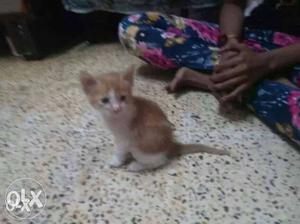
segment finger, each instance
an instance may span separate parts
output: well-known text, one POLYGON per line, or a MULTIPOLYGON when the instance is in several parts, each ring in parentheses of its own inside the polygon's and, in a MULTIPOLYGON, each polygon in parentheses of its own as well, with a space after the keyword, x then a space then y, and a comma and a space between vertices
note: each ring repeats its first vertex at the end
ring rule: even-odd
POLYGON ((243 92, 249 87, 248 83, 245 83, 243 84, 238 87, 233 91, 229 94, 221 98, 221 104, 223 104, 234 100, 243 92))
POLYGON ((234 88, 235 87, 238 85, 239 85, 247 80, 247 76, 243 75, 242 76, 238 76, 221 83, 214 85, 214 89, 217 89, 215 90, 220 91, 234 88))
POLYGON ((211 77, 211 81, 215 83, 217 83, 225 81, 241 74, 245 73, 245 66, 243 65, 239 65, 233 68, 227 69, 222 72, 214 74, 211 77))
POLYGON ((243 61, 241 57, 237 56, 235 57, 225 61, 221 61, 221 63, 215 66, 214 71, 214 72, 218 73, 225 69, 230 69, 228 68, 234 67, 242 63, 243 61))
POLYGON ((224 52, 229 50, 238 51, 239 51, 243 49, 243 44, 242 44, 237 41, 230 41, 229 43, 222 48, 221 47, 220 52, 224 52))
POLYGON ((240 42, 234 41, 236 42, 231 42, 227 44, 223 47, 221 48, 219 52, 221 53, 232 50, 235 51, 241 51, 243 48, 243 44, 238 43, 240 42))
POLYGON ((224 61, 228 60, 236 56, 238 56, 239 52, 233 51, 228 51, 224 52, 224 53, 220 55, 220 60, 221 62, 224 61))

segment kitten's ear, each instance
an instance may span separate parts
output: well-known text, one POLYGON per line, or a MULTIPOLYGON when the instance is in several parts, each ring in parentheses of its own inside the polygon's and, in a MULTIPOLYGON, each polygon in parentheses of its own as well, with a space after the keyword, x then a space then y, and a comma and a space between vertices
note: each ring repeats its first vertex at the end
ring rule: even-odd
POLYGON ((97 81, 95 77, 94 77, 86 71, 81 71, 80 74, 80 81, 82 85, 84 91, 88 94, 90 92, 91 88, 95 86, 97 83, 97 81))
POLYGON ((129 82, 130 85, 133 85, 134 78, 133 77, 135 73, 135 66, 133 65, 131 65, 126 71, 123 76, 123 79, 128 82, 129 82))

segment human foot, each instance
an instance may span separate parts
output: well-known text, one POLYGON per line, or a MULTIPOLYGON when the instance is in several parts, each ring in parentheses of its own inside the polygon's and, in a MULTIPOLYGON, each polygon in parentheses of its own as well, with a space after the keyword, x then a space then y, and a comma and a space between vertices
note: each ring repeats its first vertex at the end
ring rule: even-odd
POLYGON ((189 86, 198 88, 202 90, 211 90, 212 83, 207 75, 203 73, 195 71, 191 69, 185 67, 181 67, 176 73, 175 76, 171 82, 166 86, 167 91, 170 92, 175 92, 182 87, 187 87, 189 86))
MULTIPOLYGON (((166 86, 167 91, 170 92, 174 92, 178 91, 181 87, 193 87, 201 89, 201 90, 210 91, 213 96, 220 102, 220 100, 225 94, 226 96, 226 92, 218 92, 214 91, 212 87, 213 85, 207 74, 201 73, 185 67, 181 67, 176 73, 175 76, 171 82, 166 86)), ((226 113, 231 112, 234 108, 232 104, 228 103, 226 104, 220 104, 220 112, 222 113, 226 113)))

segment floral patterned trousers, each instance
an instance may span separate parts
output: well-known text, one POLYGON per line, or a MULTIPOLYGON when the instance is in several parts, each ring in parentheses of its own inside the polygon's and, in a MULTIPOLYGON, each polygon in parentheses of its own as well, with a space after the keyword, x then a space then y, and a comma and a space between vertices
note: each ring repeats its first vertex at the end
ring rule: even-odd
MULTIPOLYGON (((211 72, 217 60, 217 42, 220 31, 218 25, 206 22, 173 16, 164 15, 154 12, 146 12, 125 17, 119 24, 119 37, 122 44, 127 48, 129 52, 137 56, 156 67, 163 69, 174 69, 182 67, 187 67, 205 72, 211 72)), ((300 65, 297 65, 286 72, 285 77, 295 84, 296 88, 271 80, 264 80, 257 84, 253 89, 253 93, 247 102, 248 107, 264 122, 275 131, 282 134, 300 146, 300 65)), ((269 51, 281 47, 287 46, 300 40, 297 37, 282 33, 265 30, 258 30, 245 28, 244 33, 244 43, 253 50, 257 52, 269 51)))

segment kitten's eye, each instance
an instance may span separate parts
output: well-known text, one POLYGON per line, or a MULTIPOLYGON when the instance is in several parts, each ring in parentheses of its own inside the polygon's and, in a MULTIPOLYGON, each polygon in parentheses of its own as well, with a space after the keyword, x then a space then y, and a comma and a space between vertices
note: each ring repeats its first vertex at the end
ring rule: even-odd
POLYGON ((101 99, 102 103, 104 103, 105 104, 109 102, 109 99, 106 97, 105 97, 101 99))
POLYGON ((126 96, 124 95, 123 95, 120 97, 121 101, 125 101, 126 100, 126 96))

